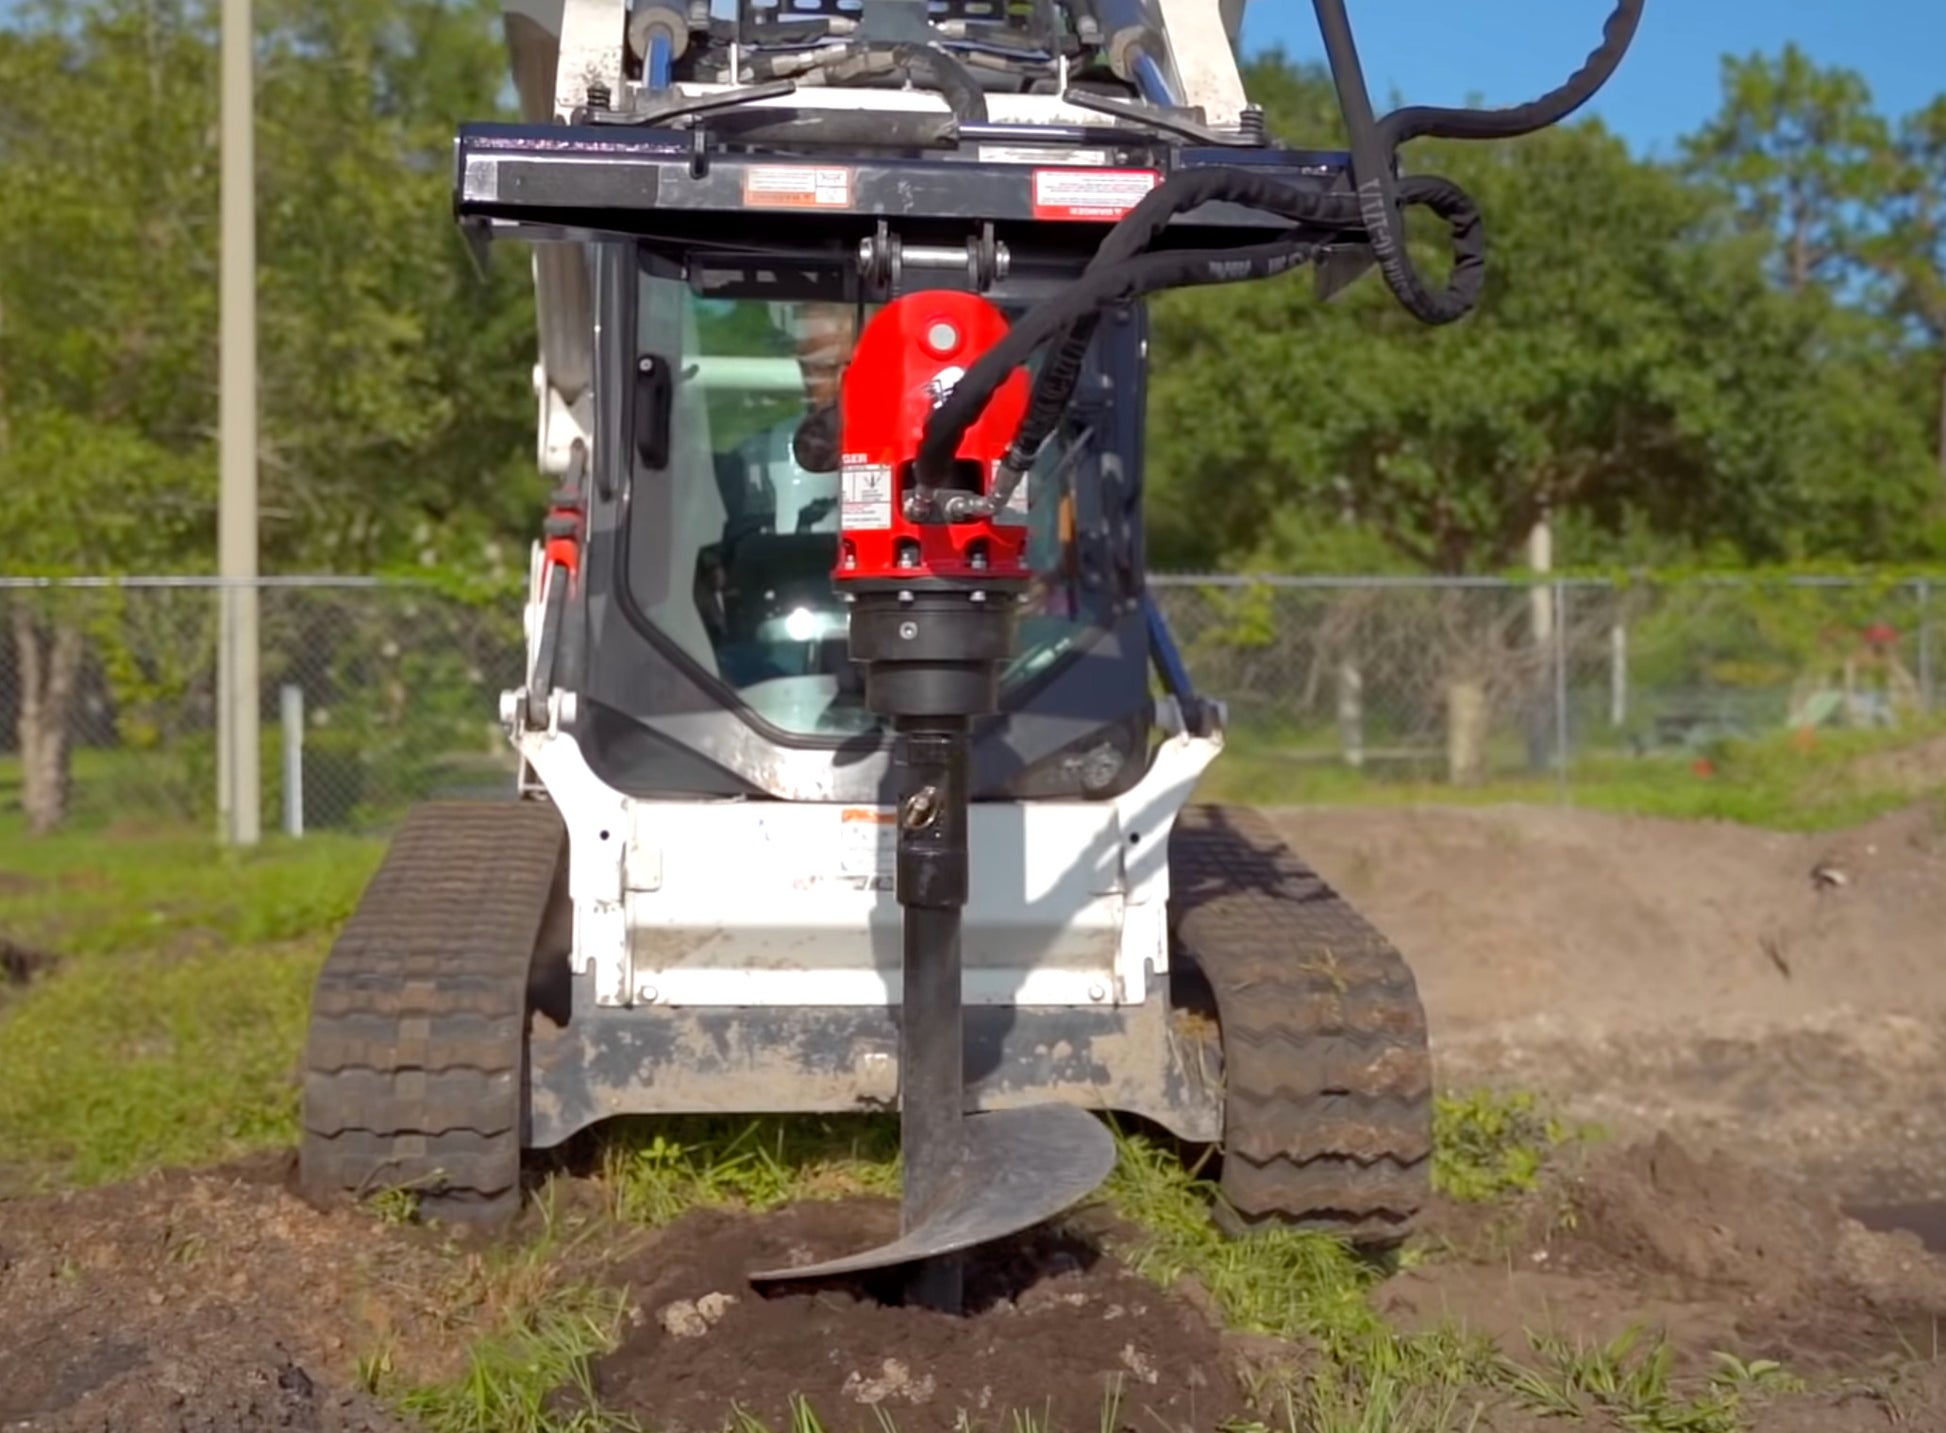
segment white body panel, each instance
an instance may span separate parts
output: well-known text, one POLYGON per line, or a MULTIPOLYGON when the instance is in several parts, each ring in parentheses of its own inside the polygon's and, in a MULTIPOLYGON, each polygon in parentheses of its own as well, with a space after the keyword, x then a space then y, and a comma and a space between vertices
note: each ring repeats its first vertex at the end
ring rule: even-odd
MULTIPOLYGON (((894 891, 890 810, 834 804, 729 800, 643 801, 614 790, 589 768, 575 740, 556 729, 518 730, 514 738, 533 780, 561 810, 569 833, 576 973, 593 972, 600 1005, 883 1006, 900 1000, 901 918, 894 891)), ((969 835, 974 858, 964 935, 965 998, 969 1004, 1138 1005, 1167 968, 1168 839, 1173 823, 1222 741, 1175 731, 1164 737, 1142 782, 1116 800, 975 804, 969 835)), ((556 698, 556 711, 571 710, 571 699, 556 698)))

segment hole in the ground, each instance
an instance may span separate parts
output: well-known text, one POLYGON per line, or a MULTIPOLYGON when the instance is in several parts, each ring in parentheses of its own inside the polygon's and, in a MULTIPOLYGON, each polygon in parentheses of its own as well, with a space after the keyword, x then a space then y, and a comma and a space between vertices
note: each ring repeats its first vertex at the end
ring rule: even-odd
POLYGON ((1885 1204, 1863 1204, 1847 1207, 1845 1212, 1869 1229, 1883 1233, 1908 1232, 1918 1236, 1927 1249, 1935 1253, 1946 1254, 1946 1199, 1911 1203, 1885 1204))
POLYGON ((0 935, 0 985, 23 986, 50 973, 58 963, 58 958, 51 953, 31 949, 0 935))

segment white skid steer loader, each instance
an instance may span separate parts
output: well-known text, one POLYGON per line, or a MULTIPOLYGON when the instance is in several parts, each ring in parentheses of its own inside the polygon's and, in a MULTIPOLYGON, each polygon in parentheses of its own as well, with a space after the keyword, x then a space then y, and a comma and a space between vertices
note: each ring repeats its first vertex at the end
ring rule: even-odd
POLYGON ((521 766, 515 801, 429 804, 410 813, 319 979, 305 1061, 300 1186, 318 1201, 403 1186, 446 1217, 504 1218, 520 1206, 522 1160, 616 1114, 900 1111, 903 1231, 894 1243, 811 1268, 751 1271, 757 1281, 806 1280, 896 1266, 918 1300, 957 1307, 960 1252, 1032 1225, 1083 1199, 1110 1171, 1114 1146, 1098 1111, 1137 1116, 1222 1151, 1220 1217, 1232 1234, 1271 1224, 1331 1229, 1366 1247, 1402 1239, 1429 1191, 1431 1081, 1425 1018, 1406 962, 1251 812, 1189 802, 1223 742, 1224 707, 1196 693, 1143 580, 1144 296, 1188 284, 1263 281, 1310 264, 1327 295, 1373 268, 1409 311, 1435 325, 1464 317, 1481 293, 1485 241, 1472 199, 1446 179, 1397 173, 1396 150, 1415 135, 1499 139, 1559 122, 1607 81, 1634 35, 1642 0, 1621 0, 1594 55, 1561 89, 1516 110, 1372 109, 1341 0, 1313 0, 1352 146, 1347 153, 1284 146, 1244 95, 1232 49, 1241 5, 1192 0, 804 0, 509 0, 505 26, 524 119, 462 126, 456 142, 455 215, 472 238, 532 241, 540 329, 538 465, 556 487, 530 573, 527 683, 501 705, 521 766), (1422 279, 1401 239, 1409 205, 1445 221, 1454 263, 1442 286, 1422 279))

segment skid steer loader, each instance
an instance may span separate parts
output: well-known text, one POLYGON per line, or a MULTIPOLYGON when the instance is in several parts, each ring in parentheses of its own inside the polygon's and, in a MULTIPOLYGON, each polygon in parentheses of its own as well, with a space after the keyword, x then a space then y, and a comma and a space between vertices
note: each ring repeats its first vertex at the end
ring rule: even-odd
POLYGON ((808 1267, 751 1271, 764 1284, 899 1266, 920 1300, 955 1307, 962 1251, 1035 1224, 1088 1195, 1115 1158, 1102 1111, 1141 1118, 1222 1153, 1219 1215, 1231 1233, 1294 1224, 1381 1246, 1403 1238, 1429 1190, 1431 1082, 1425 1019, 1407 963, 1252 812, 1190 802, 1224 739, 1224 706, 1196 691, 1144 580, 1142 509, 1146 295, 1191 284, 1267 281, 1309 264, 1325 297, 1371 270, 1425 323, 1461 319, 1482 291, 1482 220, 1457 185, 1397 169, 1398 146, 1416 136, 1498 139, 1559 122, 1607 81, 1634 35, 1642 0, 1619 0, 1599 47, 1563 88, 1516 110, 1372 109, 1342 0, 1313 0, 1351 148, 1306 150, 1275 141, 1243 91, 1234 52, 1240 5, 1210 0, 597 0, 508 0, 505 25, 523 120, 462 125, 455 144, 455 215, 470 239, 532 241, 540 332, 538 466, 555 488, 530 570, 527 681, 500 708, 520 769, 513 801, 427 804, 410 813, 320 976, 304 1062, 300 1187, 318 1201, 404 1187, 445 1217, 499 1220, 519 1208, 523 1157, 623 1113, 899 1111, 904 1192, 896 1242, 808 1267), (1403 213, 1416 205, 1445 221, 1452 271, 1429 285, 1404 246, 1403 213))

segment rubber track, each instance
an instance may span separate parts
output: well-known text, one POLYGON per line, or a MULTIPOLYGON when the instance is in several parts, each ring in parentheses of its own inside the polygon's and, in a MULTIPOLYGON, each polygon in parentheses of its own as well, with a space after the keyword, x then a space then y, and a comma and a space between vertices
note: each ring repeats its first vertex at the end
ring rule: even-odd
POLYGON ((315 992, 303 1072, 303 1127, 299 1180, 305 1197, 320 1202, 408 1187, 447 1217, 502 1218, 518 1211, 524 1087, 524 1036, 530 963, 565 851, 565 830, 551 804, 524 802, 432 802, 412 809, 328 957, 315 992))
POLYGON ((1226 1100, 1222 1193, 1230 1208, 1225 1222, 1237 1231, 1273 1225, 1327 1229, 1369 1246, 1402 1240, 1430 1193, 1432 1078, 1426 1019, 1412 973, 1401 954, 1283 842, 1267 818, 1249 808, 1190 806, 1175 826, 1170 847, 1172 934, 1212 987, 1221 1032, 1226 1100))

